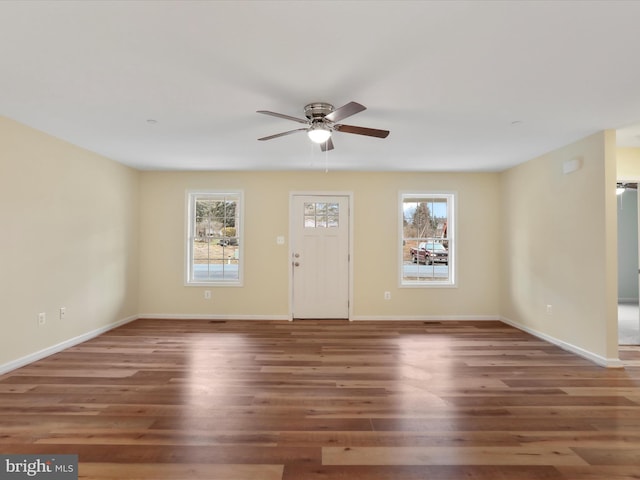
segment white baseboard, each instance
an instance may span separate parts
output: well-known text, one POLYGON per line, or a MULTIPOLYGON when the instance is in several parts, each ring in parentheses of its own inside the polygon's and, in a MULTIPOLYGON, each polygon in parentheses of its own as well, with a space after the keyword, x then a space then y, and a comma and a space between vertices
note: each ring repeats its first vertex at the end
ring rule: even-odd
POLYGON ((139 318, 137 315, 134 315, 97 329, 46 348, 2 365, 0 365, 0 375, 4 374, 42 359, 71 347, 75 346, 109 331, 139 318))
POLYGON ((606 358, 577 346, 530 328, 520 324, 506 317, 501 317, 501 321, 518 329, 526 332, 534 336, 557 346, 561 348, 584 358, 600 366, 610 368, 622 368, 623 366, 622 362, 617 358, 606 358))
POLYGON ((240 320, 271 321, 289 321, 290 317, 283 315, 239 315, 217 314, 155 314, 139 314, 136 318, 143 319, 159 319, 182 320, 240 320))
POLYGON ((451 315, 447 316, 437 315, 402 316, 395 315, 391 316, 373 316, 361 315, 351 317, 351 321, 492 321, 501 320, 501 317, 497 315, 451 315))
MULTIPOLYGON (((137 318, 158 319, 185 320, 245 320, 266 321, 289 321, 292 319, 285 315, 236 315, 214 314, 155 314, 140 314, 137 318)), ((362 315, 358 316, 352 316, 349 320, 356 321, 480 321, 489 320, 500 321, 501 317, 498 315, 464 315, 442 316, 438 315, 402 316, 395 315, 389 316, 373 316, 362 315)))

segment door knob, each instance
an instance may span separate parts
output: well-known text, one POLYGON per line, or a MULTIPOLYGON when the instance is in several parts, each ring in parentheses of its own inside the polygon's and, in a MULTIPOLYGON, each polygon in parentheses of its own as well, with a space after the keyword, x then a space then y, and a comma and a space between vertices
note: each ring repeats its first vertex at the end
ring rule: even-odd
POLYGON ((298 267, 300 264, 299 262, 294 262, 294 266, 298 267))

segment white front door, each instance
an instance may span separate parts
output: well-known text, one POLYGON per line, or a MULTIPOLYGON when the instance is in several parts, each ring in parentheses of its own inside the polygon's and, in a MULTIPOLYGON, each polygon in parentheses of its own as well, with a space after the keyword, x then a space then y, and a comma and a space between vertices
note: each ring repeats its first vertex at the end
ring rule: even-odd
POLYGON ((293 318, 300 319, 349 319, 349 196, 313 195, 294 195, 292 200, 292 217, 291 221, 292 241, 292 308, 293 318))

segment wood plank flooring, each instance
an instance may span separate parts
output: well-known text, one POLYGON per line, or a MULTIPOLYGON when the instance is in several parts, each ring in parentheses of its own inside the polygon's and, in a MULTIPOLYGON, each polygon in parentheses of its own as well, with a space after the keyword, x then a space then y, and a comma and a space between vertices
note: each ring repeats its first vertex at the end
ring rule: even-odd
POLYGON ((640 479, 640 352, 630 346, 621 351, 628 366, 624 369, 605 369, 499 322, 362 322, 316 321, 276 322, 138 320, 77 346, 0 377, 0 453, 79 454, 79 479, 176 480, 465 480, 609 480, 640 479))

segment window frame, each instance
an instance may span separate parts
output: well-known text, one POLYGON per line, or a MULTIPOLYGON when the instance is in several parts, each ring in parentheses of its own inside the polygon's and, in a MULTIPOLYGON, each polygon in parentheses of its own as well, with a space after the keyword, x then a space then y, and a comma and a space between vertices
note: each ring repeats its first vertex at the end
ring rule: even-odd
POLYGON ((457 288, 457 240, 456 236, 457 210, 457 192, 453 191, 438 191, 429 190, 425 191, 400 191, 398 195, 398 288, 457 288), (444 280, 407 280, 404 276, 404 251, 405 241, 414 237, 405 239, 404 232, 404 204, 405 200, 410 198, 425 199, 446 199, 447 203, 447 239, 449 243, 448 250, 448 277, 444 280))
POLYGON ((244 190, 230 189, 221 190, 215 189, 191 189, 186 191, 185 196, 186 208, 185 231, 185 250, 184 254, 185 264, 185 268, 184 285, 200 287, 204 286, 235 287, 239 287, 243 286, 244 273, 244 190), (237 255, 238 267, 238 278, 203 280, 197 280, 193 278, 193 254, 195 225, 196 201, 199 198, 208 196, 214 199, 220 199, 231 196, 237 197, 236 214, 236 237, 238 241, 237 255))

